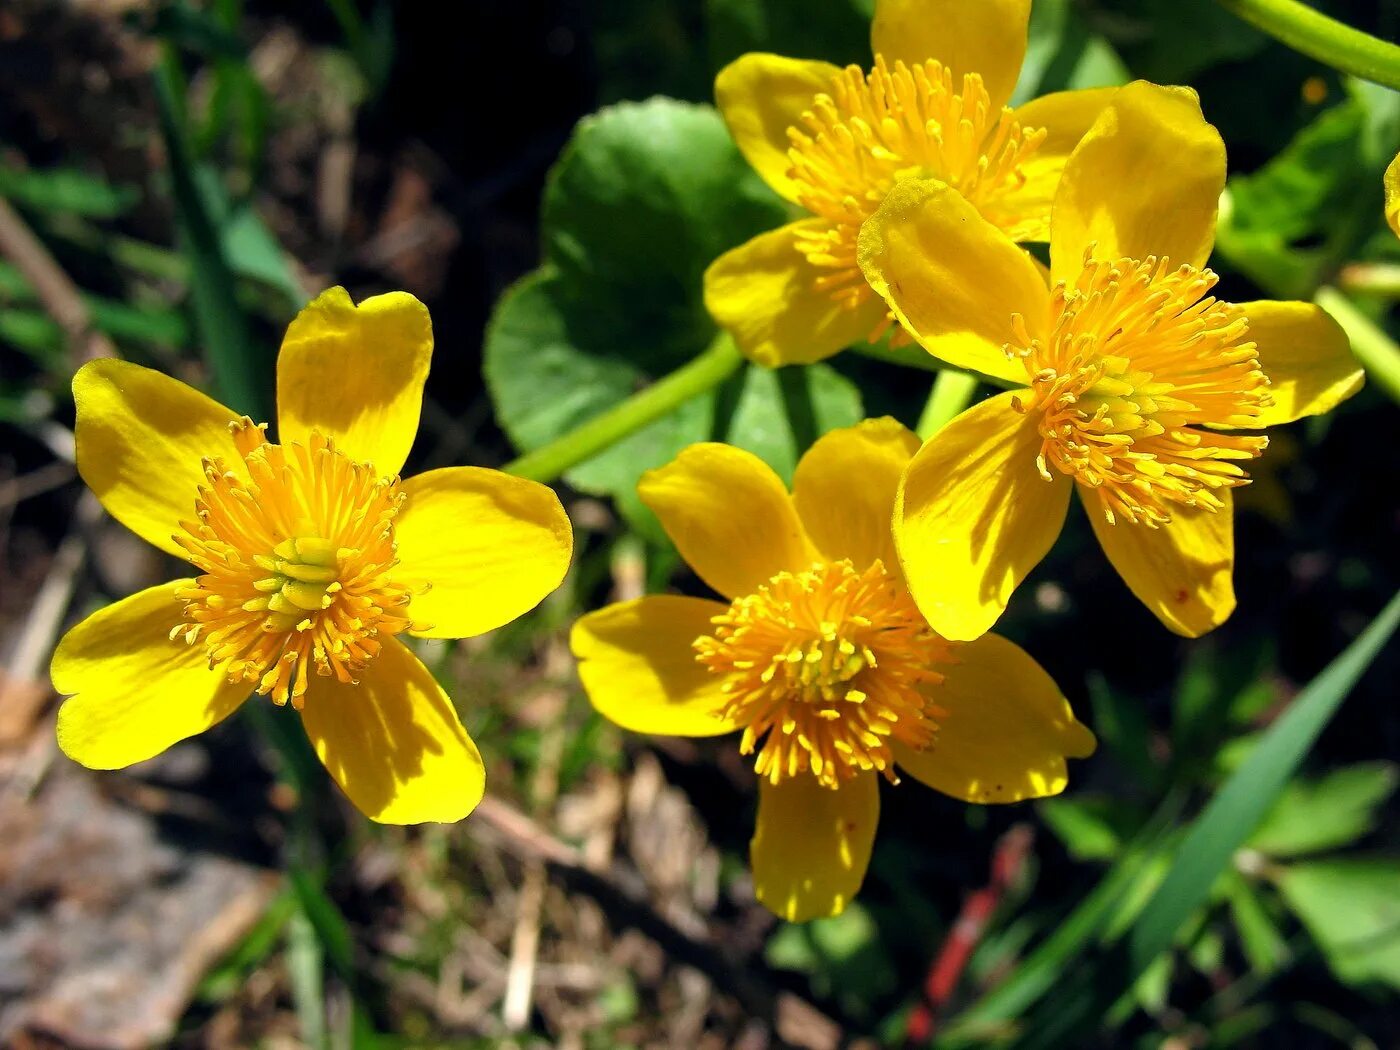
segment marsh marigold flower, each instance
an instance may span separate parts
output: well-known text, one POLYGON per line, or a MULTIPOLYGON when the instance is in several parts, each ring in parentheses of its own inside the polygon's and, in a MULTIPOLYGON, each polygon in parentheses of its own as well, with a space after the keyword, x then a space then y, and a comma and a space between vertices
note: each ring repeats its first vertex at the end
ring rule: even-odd
POLYGON ((1018 646, 993 634, 964 645, 947 642, 930 629, 911 600, 900 573, 889 526, 899 476, 919 443, 912 433, 890 418, 831 432, 815 443, 796 468, 791 495, 770 468, 750 453, 723 444, 694 444, 668 465, 645 474, 638 489, 688 563, 723 601, 663 594, 615 604, 580 618, 571 636, 582 682, 594 707, 623 728, 646 733, 706 737, 735 731, 759 778, 759 803, 751 856, 757 896, 773 912, 795 921, 839 913, 861 887, 878 819, 880 779, 898 783, 901 772, 953 797, 977 803, 1009 802, 1059 793, 1066 784, 1066 757, 1087 757, 1095 743, 1047 674, 1018 646))
POLYGON ((68 697, 58 714, 58 741, 65 754, 91 768, 118 768, 144 760, 226 718, 253 692, 299 712, 314 749, 351 800, 371 819, 393 823, 458 820, 474 808, 483 792, 484 766, 445 692, 400 637, 463 638, 499 627, 530 609, 559 584, 572 554, 571 528, 555 494, 545 486, 490 470, 467 467, 438 469, 401 481, 398 475, 415 437, 432 350, 431 322, 421 302, 401 292, 354 303, 337 287, 309 304, 290 325, 278 361, 278 443, 270 442, 266 429, 172 378, 128 362, 107 359, 85 365, 75 376, 77 468, 111 515, 158 548, 191 563, 197 574, 139 592, 86 618, 63 637, 52 660, 53 685, 68 697))
POLYGON ((757 237, 717 259, 705 274, 705 302, 711 313, 750 358, 769 366, 820 360, 851 344, 880 336, 889 324, 888 308, 866 283, 857 262, 857 234, 895 184, 909 177, 935 177, 961 193, 983 218, 1016 240, 1046 240, 1052 196, 1066 157, 1113 92, 1109 88, 1051 94, 1011 110, 1008 106, 1026 51, 1030 0, 877 0, 871 34, 874 63, 868 70, 763 53, 747 53, 718 73, 715 100, 741 152, 767 184, 809 216, 757 237))
POLYGON ((1077 489, 1104 551, 1135 595, 1176 633, 1196 637, 1221 623, 1234 608, 1232 490, 1247 482, 1246 464, 1267 445, 1260 429, 1329 410, 1361 387, 1362 373, 1339 326, 1322 309, 1300 302, 1224 303, 1210 294, 1218 278, 1206 268, 1225 171, 1225 148, 1190 90, 1137 83, 1122 88, 1069 158, 1055 199, 1049 274, 955 193, 932 181, 909 181, 893 192, 862 233, 860 251, 865 273, 905 326, 932 355, 1017 387, 969 409, 923 445, 905 473, 895 520, 896 542, 913 595, 930 624, 947 638, 976 638, 996 620, 1017 585, 1050 548, 1065 519, 1071 489, 1077 489))

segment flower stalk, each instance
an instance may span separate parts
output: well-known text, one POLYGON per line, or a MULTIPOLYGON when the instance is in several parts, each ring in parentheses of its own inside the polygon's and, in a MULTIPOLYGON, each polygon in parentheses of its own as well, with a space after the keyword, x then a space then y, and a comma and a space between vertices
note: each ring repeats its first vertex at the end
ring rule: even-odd
POLYGON ((1400 46, 1375 37, 1327 16, 1295 0, 1217 0, 1222 7, 1293 49, 1346 73, 1395 89, 1400 91, 1400 46))
POLYGON ((695 359, 607 411, 556 439, 511 461, 502 468, 504 472, 543 483, 554 482, 565 472, 598 454, 692 399, 716 387, 736 373, 745 360, 728 336, 721 334, 695 359))

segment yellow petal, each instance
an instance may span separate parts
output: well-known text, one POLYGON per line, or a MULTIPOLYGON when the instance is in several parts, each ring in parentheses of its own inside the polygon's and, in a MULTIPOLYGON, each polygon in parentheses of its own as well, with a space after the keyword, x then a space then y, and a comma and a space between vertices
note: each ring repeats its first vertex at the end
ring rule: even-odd
POLYGON ((670 464, 644 473, 637 487, 640 497, 658 518, 686 562, 711 587, 729 599, 748 594, 780 571, 804 571, 816 558, 785 486, 769 466, 752 453, 719 443, 700 443, 683 450, 670 464))
POLYGON ((1393 231, 1400 237, 1400 153, 1397 154, 1385 171, 1383 182, 1385 195, 1385 213, 1387 221, 1393 231))
POLYGON ((864 772, 836 789, 823 787, 814 777, 806 775, 786 779, 777 785, 761 779, 755 834, 751 842, 751 859, 756 896, 769 910, 788 921, 799 922, 840 914, 859 891, 867 869, 879 814, 878 776, 864 772))
POLYGON ((153 757, 175 743, 206 730, 232 713, 251 692, 248 683, 229 684, 224 675, 209 669, 205 647, 169 639, 171 629, 182 621, 182 604, 174 593, 194 581, 178 580, 141 591, 103 609, 77 624, 61 640, 52 659, 51 676, 56 692, 70 695, 59 711, 57 726, 58 745, 70 758, 92 769, 117 769, 153 757))
POLYGON ((794 241, 800 230, 824 228, 824 220, 808 219, 767 232, 722 255, 709 266, 704 275, 704 302, 715 322, 730 332, 743 354, 766 367, 819 361, 854 343, 865 342, 886 311, 883 303, 873 296, 856 308, 845 307, 814 284, 824 271, 811 265, 794 241))
POLYGON ((474 809, 484 792, 485 770, 477 748, 464 729, 446 693, 423 664, 401 641, 384 637, 381 652, 361 674, 359 684, 342 684, 332 677, 312 676, 302 712, 304 726, 319 758, 355 806, 370 819, 388 824, 447 823, 462 819, 474 809))
POLYGON ((279 441, 306 441, 312 429, 333 438, 340 449, 354 460, 372 463, 382 476, 392 476, 401 470, 417 433, 423 389, 433 349, 431 323, 426 307, 409 293, 395 292, 366 299, 356 308, 344 288, 334 287, 322 293, 299 313, 287 330, 278 359, 279 441))
POLYGON ((719 714, 725 703, 721 676, 714 675, 698 662, 692 644, 700 636, 712 633, 711 619, 725 612, 726 607, 713 601, 664 594, 614 604, 579 618, 571 633, 571 645, 584 689, 594 707, 613 723, 635 732, 692 737, 720 735, 739 727, 719 714))
POLYGON ((877 212, 863 224, 859 239, 859 261, 870 285, 888 303, 901 323, 931 354, 951 364, 1016 383, 1026 383, 1024 368, 1009 358, 1003 347, 1015 338, 1012 314, 1022 314, 1032 337, 1042 332, 1048 321, 1049 296, 1041 273, 1027 253, 989 223, 956 191, 938 181, 908 179, 894 186, 877 212))
POLYGON ((955 73, 955 88, 960 92, 961 77, 971 72, 982 75, 995 110, 1009 100, 1018 78, 1027 46, 1030 0, 948 0, 932 3, 927 0, 877 0, 871 34, 872 50, 892 62, 899 58, 910 64, 935 58, 955 73))
POLYGON ((859 571, 879 559, 891 573, 900 573, 892 533, 892 515, 900 477, 920 445, 917 436, 893 418, 865 420, 858 425, 829 432, 814 443, 801 459, 794 474, 793 499, 807 532, 818 551, 828 560, 850 559, 859 571))
POLYGON ((1103 551, 1132 592, 1173 632, 1188 637, 1200 637, 1228 619, 1236 604, 1232 578, 1234 551, 1232 496, 1227 489, 1220 494, 1224 506, 1216 512, 1184 507, 1173 510, 1171 523, 1155 529, 1127 523, 1108 524, 1096 497, 1081 489, 1080 494, 1103 551))
POLYGON ((1026 182, 1017 190, 997 199, 997 212, 1021 217, 1009 234, 1017 241, 1048 241, 1050 236, 1050 216, 1055 193, 1068 157, 1119 89, 1115 86, 1058 92, 1040 97, 1017 108, 1015 114, 1022 127, 1045 129, 1046 138, 1030 159, 1020 167, 1026 182))
POLYGON ((950 640, 967 641, 980 637, 999 617, 1014 590, 1052 546, 1061 529, 1068 506, 1069 481, 1057 475, 1049 482, 1040 475, 1035 461, 1042 445, 1035 415, 1019 415, 1012 406, 1013 391, 983 402, 951 421, 919 450, 906 471, 896 506, 893 529, 905 577, 918 607, 935 631, 950 640))
POLYGON ((120 360, 106 359, 86 363, 74 376, 76 456, 79 473, 111 515, 146 541, 182 559, 186 552, 171 539, 180 521, 193 518, 198 486, 205 481, 201 458, 220 457, 231 467, 241 462, 228 427, 239 415, 190 387, 159 372, 120 360))
POLYGON ((919 781, 945 794, 973 803, 1002 803, 1059 794, 1067 784, 1066 757, 1083 758, 1093 753, 1097 742, 1091 732, 1077 721, 1069 705, 1050 676, 1020 647, 993 633, 954 650, 955 665, 940 668, 946 679, 930 696, 945 711, 934 746, 921 752, 896 744, 894 748, 898 766, 919 781))
POLYGON ((756 52, 745 54, 722 69, 715 79, 716 103, 741 153, 766 183, 787 200, 796 201, 797 185, 788 176, 789 166, 787 129, 798 123, 803 113, 811 108, 815 95, 828 90, 839 70, 837 66, 821 61, 789 58, 773 54, 756 52))
POLYGON ((1257 301, 1239 304, 1232 308, 1248 318, 1249 326, 1248 338, 1257 344, 1260 366, 1269 380, 1269 393, 1274 402, 1253 423, 1259 427, 1273 426, 1329 411, 1358 391, 1364 383, 1364 371, 1351 352, 1349 339, 1338 323, 1320 307, 1306 302, 1257 301))
POLYGON ((400 563, 394 574, 395 581, 429 589, 415 595, 408 610, 412 620, 431 626, 415 633, 432 638, 467 638, 500 627, 533 608, 561 583, 573 553, 571 525, 555 493, 544 485, 484 468, 457 467, 437 470, 410 478, 402 484, 408 499, 396 523, 395 535, 400 563))
POLYGON ((1204 119, 1196 93, 1188 88, 1159 86, 1139 80, 1120 89, 1067 160, 1054 204, 1050 258, 1054 279, 1072 281, 1080 274, 1085 252, 1092 244, 1097 259, 1168 257, 1171 263, 1203 267, 1213 247, 1218 201, 1225 184, 1226 151, 1218 131, 1204 119))

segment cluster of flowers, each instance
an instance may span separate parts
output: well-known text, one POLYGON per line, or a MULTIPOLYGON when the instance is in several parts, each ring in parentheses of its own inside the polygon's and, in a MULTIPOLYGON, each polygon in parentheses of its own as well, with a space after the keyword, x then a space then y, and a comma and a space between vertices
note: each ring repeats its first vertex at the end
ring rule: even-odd
MULTIPOLYGON (((736 732, 760 779, 752 860, 757 897, 792 921, 840 912, 863 881, 879 813, 878 781, 908 776, 970 803, 1008 802, 1061 792, 1068 758, 1088 756, 1096 744, 1047 673, 1017 645, 989 632, 1020 582, 1052 546, 1076 489, 1105 553, 1136 596, 1173 632, 1198 637, 1234 609, 1232 493, 1267 442, 1260 429, 1331 409, 1363 381, 1339 326, 1311 303, 1217 301, 1208 261, 1225 173, 1225 148, 1191 90, 1150 84, 1066 92, 1007 108, 1026 47, 1029 0, 879 0, 870 71, 750 53, 720 72, 716 99, 741 151, 777 192, 810 215, 722 255, 704 277, 707 306, 750 358, 770 366, 819 360, 858 340, 890 336, 1010 389, 971 408, 924 442, 891 418, 823 435, 801 458, 790 490, 758 457, 724 444, 698 444, 640 480, 639 492, 692 568, 723 600, 666 595, 615 604, 582 617, 571 635, 583 685, 597 710, 636 732, 704 736, 736 732), (1049 243, 1048 268, 1019 244, 1049 243)), ((62 750, 92 768, 125 767, 220 721, 254 691, 295 707, 329 772, 367 816, 385 822, 453 821, 467 815, 483 795, 483 762, 440 686, 399 637, 467 638, 510 622, 559 585, 572 555, 571 525, 549 488, 490 470, 459 466, 398 479, 415 435, 432 344, 426 309, 405 293, 354 303, 333 288, 291 324, 278 361, 278 445, 259 426, 172 379, 126 362, 96 361, 75 377, 79 471, 108 511, 152 544, 191 563, 198 574, 141 592, 90 617, 64 637, 53 662, 62 750)))

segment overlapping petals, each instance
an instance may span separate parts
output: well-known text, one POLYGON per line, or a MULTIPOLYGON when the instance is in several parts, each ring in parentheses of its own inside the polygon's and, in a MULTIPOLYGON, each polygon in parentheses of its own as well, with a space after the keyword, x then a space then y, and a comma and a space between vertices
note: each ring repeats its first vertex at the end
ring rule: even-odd
POLYGON ((1225 178, 1224 147, 1192 91, 1137 82, 1115 92, 1066 163, 1054 203, 1050 250, 1052 289, 1035 263, 956 194, 932 181, 909 180, 894 189, 861 231, 860 260, 866 276, 907 330, 936 357, 1026 387, 991 398, 949 424, 916 454, 904 478, 894 531, 907 582, 929 623, 946 637, 970 641, 992 626, 1014 589, 1049 549, 1063 522, 1071 480, 1079 487, 1101 546, 1134 594, 1176 633, 1196 637, 1221 623, 1234 608, 1231 488, 1248 480, 1243 466, 1266 442, 1228 430, 1265 427, 1329 410, 1360 388, 1363 375, 1338 324, 1312 304, 1259 302, 1230 306, 1207 295, 1216 278, 1202 268, 1212 246, 1217 203, 1225 178))
MULTIPOLYGON (((891 630, 919 630, 891 611, 911 607, 897 571, 883 577, 877 565, 894 563, 891 523, 903 477, 918 449, 918 438, 893 419, 877 419, 828 433, 815 442, 796 467, 791 496, 768 467, 748 453, 718 445, 697 445, 645 479, 640 490, 696 573, 736 604, 669 595, 622 602, 580 618, 570 639, 585 690, 597 710, 622 727, 646 733, 705 736, 752 728, 739 717, 747 708, 736 700, 762 666, 741 662, 740 681, 712 672, 716 625, 736 623, 734 609, 754 610, 755 592, 791 594, 800 575, 817 581, 832 564, 844 566, 842 600, 857 602, 857 580, 888 580, 866 594, 895 605, 869 611, 891 630)), ((1013 643, 988 635, 970 645, 950 647, 946 662, 924 662, 893 673, 917 675, 937 713, 932 737, 906 734, 893 751, 897 768, 947 794, 977 802, 1007 802, 1057 793, 1066 783, 1065 759, 1090 755, 1095 743, 1046 673, 1013 643)), ((878 777, 869 766, 828 784, 812 772, 763 774, 751 855, 756 895, 768 908, 793 922, 840 913, 859 890, 868 865, 879 809, 878 777)), ((1030 468, 1039 491, 1056 493, 1061 518, 1070 486, 1046 486, 1030 468)), ((947 645, 924 630, 921 653, 938 654, 947 645)), ((800 653, 822 653, 795 635, 789 663, 800 653)), ((995 462, 988 466, 969 457, 968 472, 1003 473, 995 462)), ((862 690, 890 687, 851 678, 844 685, 862 690)), ((907 694, 884 693, 882 703, 907 704, 907 694)), ((754 630, 774 630, 783 618, 763 626, 749 618, 754 630)), ((869 624, 857 607, 841 614, 869 624)), ((788 706, 795 725, 808 716, 788 706)), ((796 606, 783 606, 792 617, 807 615, 796 606)), ((797 602, 822 600, 815 589, 797 602)))
POLYGON ((821 228, 821 220, 798 221, 760 235, 718 257, 705 272, 704 297, 707 310, 720 326, 730 331, 752 360, 768 367, 817 362, 864 338, 879 324, 886 307, 874 298, 854 309, 836 301, 816 284, 820 274, 796 245, 803 232, 821 228))
POLYGON ((1166 258, 1174 265, 1204 266, 1213 246, 1218 203, 1226 178, 1226 151, 1218 131, 1204 119, 1197 94, 1189 88, 1160 86, 1139 80, 1117 91, 1067 161, 1054 202, 1050 253, 1052 279, 1071 281, 1080 274, 1086 250, 1101 260, 1166 258))
POLYGON ((1035 468, 1041 440, 1034 417, 1017 414, 1012 404, 1015 394, 1007 391, 961 414, 921 448, 907 467, 894 517, 894 533, 908 585, 921 611, 935 631, 949 639, 967 641, 982 636, 1000 616, 1015 588, 1049 551, 1065 520, 1071 485, 1064 479, 1046 482, 1035 468))
POLYGON ((1042 331, 1050 308, 1044 276, 1029 255, 988 222, 958 193, 936 180, 907 180, 889 193, 880 209, 862 226, 858 257, 870 286, 888 303, 903 327, 933 355, 955 366, 1012 382, 1024 382, 1025 372, 1005 351, 1016 338, 1013 317, 1019 314, 1033 334, 1042 331))
MULTIPOLYGON (((865 287, 855 258, 857 229, 883 197, 905 177, 941 178, 975 203, 968 206, 1018 241, 1048 239, 1052 196, 1071 151, 1112 97, 1111 89, 1064 92, 1004 110, 1017 81, 1026 49, 1030 0, 983 0, 978 3, 878 0, 870 34, 875 68, 869 73, 762 53, 746 54, 722 70, 715 81, 716 102, 742 153, 771 187, 815 216, 760 236, 720 257, 705 274, 705 302, 712 315, 752 360, 769 367, 817 361, 861 340, 879 338, 887 324, 883 303, 865 287)), ((947 261, 955 272, 962 260, 947 261)))

